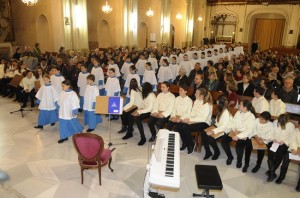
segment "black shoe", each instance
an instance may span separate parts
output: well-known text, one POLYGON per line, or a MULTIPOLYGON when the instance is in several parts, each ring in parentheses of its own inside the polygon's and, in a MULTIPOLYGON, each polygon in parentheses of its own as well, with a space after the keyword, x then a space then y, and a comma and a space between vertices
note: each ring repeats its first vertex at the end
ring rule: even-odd
POLYGON ((187 148, 186 144, 182 144, 181 148, 179 149, 182 151, 186 149, 187 148))
POLYGON ((300 192, 300 181, 299 181, 295 189, 297 192, 300 192))
POLYGON ((226 165, 231 165, 232 163, 233 158, 228 158, 226 161, 226 165))
POLYGON ((138 144, 138 146, 141 146, 145 144, 146 140, 146 138, 141 138, 141 139, 138 144))
POLYGON ((83 110, 82 109, 78 109, 78 112, 83 112, 83 110))
POLYGON ((155 140, 155 136, 152 136, 149 140, 149 142, 154 142, 155 140))
POLYGON ((269 177, 270 173, 269 169, 268 171, 265 172, 265 175, 269 177))
POLYGON ((64 142, 65 141, 69 140, 67 139, 69 138, 66 138, 58 140, 58 142, 59 144, 64 142))
POLYGON ((125 133, 127 134, 123 137, 121 138, 124 140, 126 140, 132 137, 133 137, 132 133, 125 133))
POLYGON ((41 129, 43 129, 43 126, 39 125, 35 126, 34 127, 34 128, 41 129))
POLYGON ((252 170, 252 173, 255 173, 260 169, 260 165, 256 165, 252 170))
POLYGON ((4 96, 2 97, 7 97, 9 95, 6 93, 2 95, 4 96))
POLYGON ((24 104, 20 107, 22 108, 26 108, 27 106, 28 105, 24 104))
POLYGON ((17 98, 12 101, 16 102, 18 101, 18 100, 17 98))
POLYGON ((188 153, 186 154, 192 154, 194 150, 195 146, 195 144, 191 145, 193 146, 188 147, 188 153))
POLYGON ((203 159, 204 160, 210 159, 209 158, 213 155, 211 154, 213 153, 209 152, 207 153, 206 153, 203 159))
POLYGON ((56 123, 51 123, 51 126, 54 126, 55 124, 56 123))
POLYGON ((280 175, 276 181, 276 184, 281 184, 282 182, 285 178, 286 177, 282 177, 280 175))
POLYGON ((220 155, 220 152, 215 152, 217 153, 214 153, 213 157, 212 155, 212 160, 217 160, 220 155))
POLYGON ((127 131, 127 127, 125 126, 123 126, 121 130, 116 133, 120 133, 119 134, 123 133, 127 131))
POLYGON ((241 168, 242 167, 242 163, 241 162, 237 162, 236 166, 237 168, 241 168))
POLYGON ((87 129, 86 133, 87 132, 91 132, 95 130, 93 129, 87 129))
POLYGON ((14 96, 14 94, 12 94, 7 97, 9 98, 13 98, 14 96))
POLYGON ((278 176, 274 173, 270 173, 269 178, 268 176, 267 182, 271 182, 278 176))
POLYGON ((248 165, 244 165, 244 166, 242 170, 243 173, 246 173, 249 166, 248 165))
POLYGON ((33 104, 31 104, 31 107, 34 108, 36 106, 33 104))

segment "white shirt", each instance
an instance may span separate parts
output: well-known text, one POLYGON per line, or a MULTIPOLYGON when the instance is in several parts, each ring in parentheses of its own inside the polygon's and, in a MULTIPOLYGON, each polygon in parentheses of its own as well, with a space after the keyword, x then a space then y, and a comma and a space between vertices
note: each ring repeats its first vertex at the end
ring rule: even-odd
POLYGON ((72 91, 62 91, 60 94, 58 102, 59 106, 60 106, 59 111, 59 117, 60 119, 69 120, 73 119, 73 110, 79 109, 79 99, 77 95, 74 91, 70 90, 72 91))
POLYGON ((56 108, 55 102, 59 101, 58 100, 58 95, 54 87, 50 84, 49 85, 45 85, 41 86, 41 87, 35 96, 38 100, 40 100, 39 106, 38 108, 42 110, 55 110, 56 108))
POLYGON ((154 93, 150 93, 145 99, 143 99, 141 106, 137 111, 139 114, 150 113, 153 109, 156 99, 156 95, 154 93))
POLYGON ((148 82, 152 85, 157 85, 157 78, 156 80, 155 72, 152 70, 145 70, 143 79, 142 81, 143 83, 148 82))
POLYGON ((245 113, 240 111, 237 111, 233 119, 233 130, 237 131, 241 131, 240 132, 237 136, 239 139, 250 138, 252 137, 252 133, 255 125, 254 126, 255 120, 255 116, 249 111, 245 113))
POLYGON ((190 114, 185 115, 181 118, 183 119, 187 119, 186 118, 190 119, 190 123, 197 123, 204 122, 208 124, 209 125, 211 124, 212 110, 213 106, 211 104, 207 103, 203 104, 203 101, 201 100, 196 99, 194 102, 192 109, 190 113, 190 114))
POLYGON ((141 106, 143 101, 142 96, 140 91, 136 91, 132 89, 130 93, 130 99, 129 103, 124 106, 123 108, 125 111, 134 105, 138 107, 139 109, 141 106))
POLYGON ((116 96, 114 95, 117 91, 118 93, 118 97, 119 95, 121 90, 120 87, 120 83, 118 79, 119 78, 113 77, 108 77, 105 85, 106 96, 116 96))
POLYGON ((152 111, 152 113, 157 113, 162 112, 162 113, 165 118, 171 115, 172 111, 174 107, 175 101, 175 95, 170 92, 166 93, 160 92, 162 93, 159 93, 156 99, 156 101, 154 107, 152 111))
POLYGON ((137 73, 141 76, 142 74, 143 76, 146 68, 145 67, 146 62, 147 64, 147 60, 145 59, 139 59, 136 64, 137 73))
POLYGON ((259 122, 259 118, 256 118, 255 123, 255 125, 253 131, 253 136, 257 136, 263 139, 264 143, 266 144, 272 141, 272 139, 274 131, 273 123, 269 121, 267 123, 263 124, 259 122))
POLYGON ((121 76, 118 65, 116 64, 109 64, 108 66, 108 70, 112 68, 115 69, 115 75, 116 77, 120 77, 121 76))
POLYGON ((35 76, 32 76, 30 79, 26 77, 25 76, 22 80, 22 83, 25 91, 26 90, 27 90, 28 88, 29 92, 33 89, 34 89, 35 86, 34 83, 36 80, 35 76))
POLYGON ((124 62, 121 69, 121 73, 123 74, 123 78, 125 81, 128 75, 129 73, 130 75, 130 70, 129 69, 131 65, 135 65, 131 62, 127 63, 128 62, 124 62))
POLYGON ((99 90, 97 86, 93 85, 87 85, 85 91, 84 96, 84 100, 83 109, 87 111, 95 111, 95 109, 93 109, 93 105, 95 101, 96 103, 96 97, 99 96, 99 90))
POLYGON ((59 95, 62 91, 62 85, 61 85, 64 80, 65 80, 63 76, 59 74, 55 75, 52 75, 50 78, 51 84, 53 85, 59 95))
POLYGON ((290 123, 291 122, 286 123, 285 129, 282 129, 281 126, 278 126, 278 120, 275 120, 273 123, 274 128, 274 132, 272 140, 274 140, 281 141, 288 146, 290 142, 290 135, 295 129, 295 128, 294 124, 290 123))
POLYGON ((263 96, 262 96, 258 98, 256 97, 254 97, 252 101, 252 104, 254 108, 256 113, 261 113, 265 111, 269 111, 269 104, 265 97, 263 96))
POLYGON ((215 124, 216 128, 211 131, 215 132, 213 133, 216 134, 223 131, 223 132, 228 133, 229 133, 232 127, 232 123, 233 117, 227 109, 225 109, 222 114, 220 118, 219 117, 219 121, 218 122, 216 118, 216 122, 215 124))
POLYGON ((168 82, 173 79, 173 74, 171 68, 168 66, 161 66, 159 69, 157 76, 158 80, 158 82, 162 82, 166 81, 168 82))
POLYGON ((135 78, 137 80, 138 86, 139 88, 140 86, 140 76, 137 74, 130 74, 132 73, 128 74, 127 78, 125 82, 124 87, 127 88, 126 98, 127 97, 131 96, 129 94, 129 88, 131 79, 135 78))
POLYGON ((80 72, 78 77, 78 81, 77 84, 79 88, 79 94, 80 96, 84 96, 87 85, 87 77, 89 74, 88 72, 82 73, 84 72, 80 72))
POLYGON ((95 85, 99 87, 98 88, 99 90, 104 88, 105 84, 104 86, 104 78, 103 69, 99 66, 97 67, 93 67, 91 71, 91 75, 92 73, 95 77, 95 85))
POLYGON ((284 102, 283 103, 281 99, 277 99, 277 100, 272 99, 270 102, 270 112, 271 116, 275 116, 277 117, 282 114, 286 113, 286 106, 284 102))
POLYGON ((158 63, 156 58, 155 57, 151 58, 153 57, 149 57, 148 60, 149 63, 150 61, 151 65, 151 66, 153 70, 157 70, 158 68, 158 63))
POLYGON ((289 137, 291 137, 290 139, 289 150, 292 151, 290 150, 295 150, 297 151, 299 147, 300 149, 300 133, 299 129, 295 129, 293 133, 292 131, 292 135, 289 137))
POLYGON ((189 96, 184 97, 178 96, 175 100, 175 104, 172 112, 171 117, 180 116, 180 117, 191 113, 193 103, 189 96))

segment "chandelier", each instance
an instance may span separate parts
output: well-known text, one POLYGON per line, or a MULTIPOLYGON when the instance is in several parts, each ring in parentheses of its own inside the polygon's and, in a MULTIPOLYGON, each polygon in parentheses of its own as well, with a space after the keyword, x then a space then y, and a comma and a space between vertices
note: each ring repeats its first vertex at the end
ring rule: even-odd
POLYGON ((112 11, 112 7, 109 5, 107 1, 106 1, 105 5, 102 6, 102 11, 107 14, 111 12, 112 11))
POLYGON ((176 19, 180 20, 181 18, 182 20, 182 15, 179 11, 176 16, 176 19))
POLYGON ((150 8, 149 9, 146 13, 146 14, 148 17, 152 17, 154 14, 153 10, 150 8))
POLYGON ((197 20, 200 21, 204 20, 203 19, 200 15, 197 20))
POLYGON ((37 0, 22 0, 22 2, 28 6, 33 6, 39 1, 37 0))

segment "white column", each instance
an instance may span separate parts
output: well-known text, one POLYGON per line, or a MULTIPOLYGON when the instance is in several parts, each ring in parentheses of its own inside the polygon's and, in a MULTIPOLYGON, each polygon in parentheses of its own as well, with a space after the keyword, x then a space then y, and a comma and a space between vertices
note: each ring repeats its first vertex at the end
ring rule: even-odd
POLYGON ((163 45, 167 45, 167 47, 170 43, 170 16, 171 4, 171 0, 163 0, 165 1, 161 1, 161 44, 163 45))

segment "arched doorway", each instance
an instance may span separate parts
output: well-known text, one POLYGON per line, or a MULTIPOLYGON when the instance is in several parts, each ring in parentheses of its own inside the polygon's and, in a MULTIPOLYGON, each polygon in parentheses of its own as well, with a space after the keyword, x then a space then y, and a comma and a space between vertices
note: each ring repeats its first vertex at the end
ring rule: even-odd
POLYGON ((138 37, 138 47, 140 48, 144 48, 148 46, 148 27, 146 23, 142 22, 141 22, 139 26, 138 37))
POLYGON ((175 36, 175 28, 171 23, 170 26, 170 44, 171 48, 174 48, 175 36))
POLYGON ((275 47, 280 47, 283 43, 283 38, 285 31, 285 29, 286 19, 284 15, 277 13, 259 13, 251 16, 249 23, 248 42, 249 44, 254 43, 258 43, 259 49, 260 51, 275 47))
POLYGON ((40 47, 42 51, 43 52, 47 51, 51 51, 51 45, 52 41, 50 35, 49 25, 47 17, 44 15, 42 14, 38 16, 36 20, 36 42, 40 43, 40 47))
POLYGON ((98 44, 99 42, 98 46, 101 48, 106 48, 111 47, 110 27, 109 26, 108 22, 105 20, 101 20, 98 25, 97 31, 98 33, 98 44))

